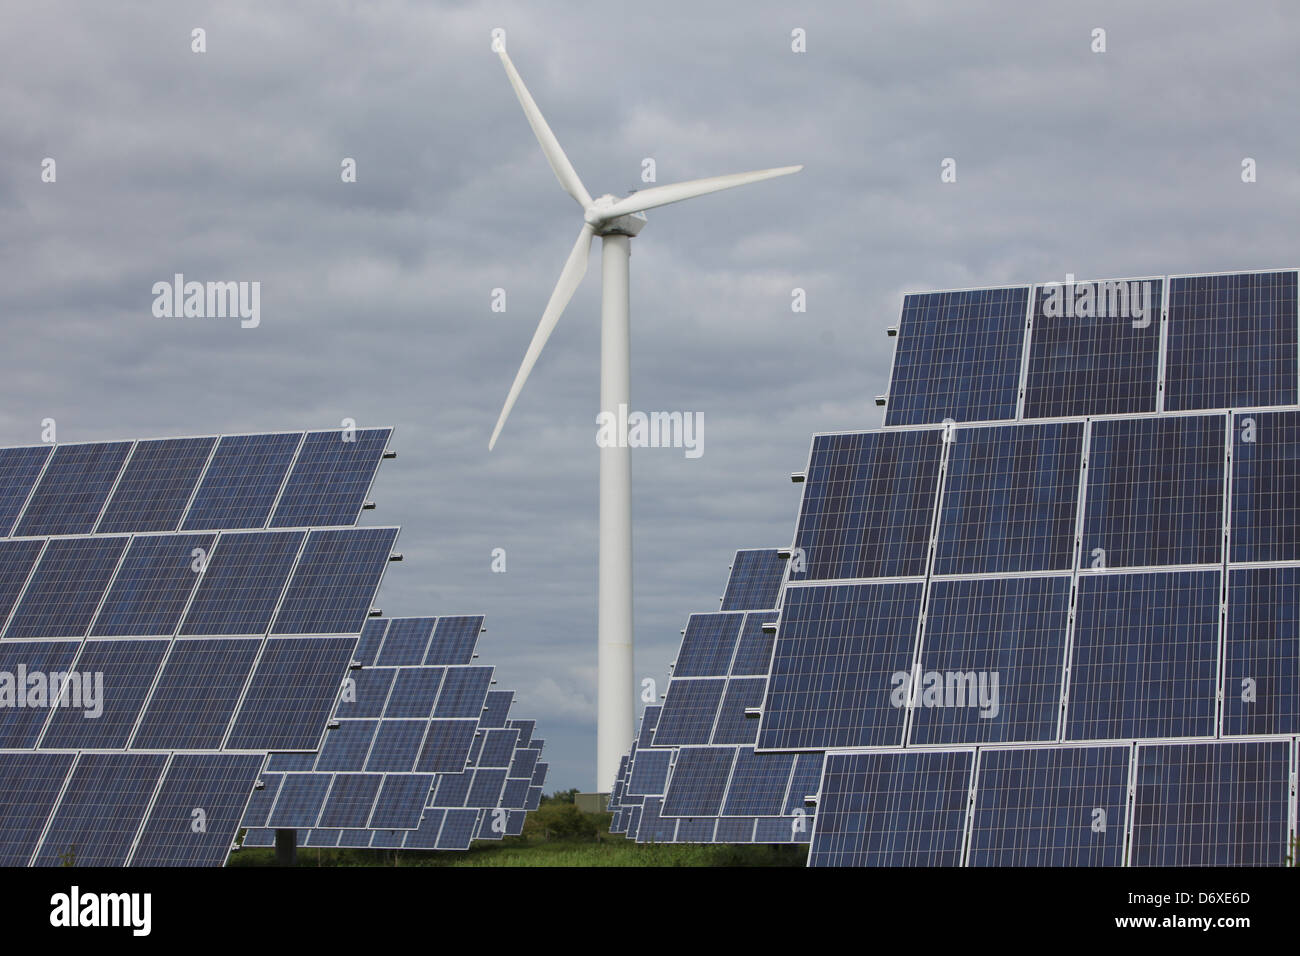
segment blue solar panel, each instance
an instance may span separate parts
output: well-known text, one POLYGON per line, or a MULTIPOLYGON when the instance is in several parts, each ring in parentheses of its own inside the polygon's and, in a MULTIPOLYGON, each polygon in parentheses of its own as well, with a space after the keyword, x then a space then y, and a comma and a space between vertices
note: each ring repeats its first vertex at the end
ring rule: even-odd
POLYGON ((260 647, 259 640, 233 639, 178 640, 173 644, 132 743, 136 749, 219 749, 260 647))
POLYGON ((365 430, 308 432, 270 522, 270 527, 290 527, 352 525, 359 515, 390 436, 391 428, 365 430))
POLYGON ((814 749, 901 744, 905 710, 901 705, 897 675, 911 670, 923 585, 919 582, 790 588, 787 592, 758 739, 758 749, 814 749))
POLYGON ((13 533, 20 536, 86 534, 92 531, 132 445, 131 441, 67 445, 57 446, 13 533))
POLYGON ((125 537, 52 539, 46 547, 14 612, 4 636, 8 638, 43 637, 80 637, 85 634, 129 539, 125 537))
POLYGON ((29 748, 34 746, 49 715, 49 684, 48 675, 67 672, 80 646, 78 641, 53 642, 49 641, 20 642, 7 640, 0 643, 0 740, 6 748, 29 748))
POLYGON ((508 777, 522 779, 530 782, 534 785, 540 785, 539 781, 534 781, 535 770, 541 750, 534 748, 516 750, 510 764, 508 777))
POLYGON ((1080 576, 1066 728, 1068 739, 1114 739, 1214 735, 1220 604, 1220 571, 1202 571, 1080 576))
POLYGON ((78 679, 68 684, 63 697, 64 702, 54 710, 40 745, 47 749, 113 749, 125 747, 146 698, 153 685, 169 646, 167 640, 91 640, 86 642, 74 666, 78 679), (82 686, 79 694, 76 689, 76 683, 82 686))
POLYGON ((719 816, 722 801, 736 754, 735 749, 728 747, 683 748, 679 753, 672 772, 660 812, 664 816, 719 816))
POLYGON ((269 773, 264 771, 259 778, 263 785, 262 789, 254 789, 247 805, 241 825, 245 827, 264 827, 270 812, 278 796, 284 777, 282 773, 269 773))
POLYGON ((286 774, 279 793, 268 819, 268 826, 275 829, 309 829, 316 825, 333 780, 332 775, 307 773, 303 774, 286 774))
POLYGON ((12 609, 23 589, 44 545, 44 540, 25 540, 21 541, 0 541, 0 623, 7 620, 12 609))
POLYGON ((240 848, 275 847, 275 831, 263 828, 251 828, 246 831, 240 848))
POLYGON ((315 769, 318 753, 314 752, 293 752, 289 753, 273 753, 268 756, 265 768, 267 771, 286 772, 308 772, 315 769))
POLYGON ((737 550, 722 603, 722 611, 755 610, 775 607, 784 575, 786 562, 775 549, 737 550))
POLYGON ((507 778, 502 793, 499 803, 500 807, 518 810, 526 809, 528 802, 530 787, 528 780, 524 779, 511 779, 507 778))
POLYGON ((782 813, 790 778, 797 755, 777 753, 756 753, 753 748, 743 747, 738 750, 725 802, 720 810, 724 816, 774 816, 782 813))
POLYGON ((727 683, 726 679, 703 679, 687 680, 673 679, 669 685, 654 737, 655 747, 707 744, 710 740, 718 709, 727 683))
POLYGON ((425 740, 415 767, 416 772, 427 773, 458 773, 465 769, 477 724, 474 719, 461 720, 434 720, 429 723, 425 740))
POLYGON ((1171 278, 1164 408, 1171 411, 1297 404, 1297 288, 1295 271, 1171 278))
POLYGON ((487 694, 483 713, 479 723, 481 727, 489 728, 502 727, 506 726, 509 710, 513 702, 514 691, 491 691, 487 694))
POLYGON ((1121 866, 1124 854, 1130 750, 1128 746, 989 750, 981 753, 968 866, 1121 866))
POLYGON ((0 537, 7 536, 28 497, 50 454, 51 445, 5 448, 0 448, 0 537))
POLYGON ((493 667, 448 667, 433 716, 440 718, 474 718, 476 722, 482 712, 492 675, 493 667))
POLYGON ((1101 420, 1093 423, 1090 444, 1082 558, 1083 566, 1109 568, 1219 563, 1222 549, 1223 500, 1225 484, 1225 419, 1221 416, 1179 416, 1161 418, 1101 420))
POLYGON ((428 718, 431 714, 445 668, 420 666, 399 668, 384 714, 388 718, 428 718))
POLYGON ((364 624, 397 533, 396 528, 363 528, 310 533, 272 628, 272 633, 285 634, 336 633, 359 633, 364 624))
POLYGON ((503 729, 489 730, 485 732, 485 741, 478 760, 478 766, 486 767, 509 768, 518 739, 519 733, 516 729, 510 728, 503 729))
POLYGON ((95 637, 169 635, 175 632, 186 605, 200 578, 195 550, 211 555, 215 536, 208 534, 141 536, 133 538, 91 631, 95 637))
POLYGON ((375 664, 379 652, 389 623, 388 619, 378 618, 366 620, 354 656, 357 661, 366 666, 371 666, 375 664))
POLYGON ((352 771, 358 772, 363 770, 380 721, 366 719, 362 720, 340 720, 338 727, 327 731, 315 769, 319 772, 352 771))
POLYGON ((383 715, 390 691, 398 671, 393 668, 376 668, 367 666, 359 670, 350 671, 334 715, 339 718, 377 718, 383 715))
POLYGON ((775 633, 766 633, 763 629, 763 624, 776 622, 779 616, 779 611, 772 610, 754 612, 746 615, 740 638, 730 671, 732 676, 766 674, 770 672, 773 645, 775 640, 775 633))
POLYGON ((714 841, 720 843, 748 844, 754 842, 755 821, 753 818, 735 819, 720 818, 717 822, 714 841))
POLYGON ((438 838, 436 848, 444 850, 455 850, 468 849, 473 839, 478 819, 478 810, 447 810, 438 838))
POLYGON ((934 574, 975 573, 1005 573, 1071 569, 1073 559, 1083 432, 1082 422, 957 429, 950 450, 940 516, 934 574))
POLYGON ((1029 289, 1022 287, 906 295, 904 301, 884 423, 889 426, 934 423, 950 418, 956 421, 979 421, 1015 418, 1029 289))
POLYGON ((1300 566, 1231 569, 1224 663, 1223 731, 1224 735, 1296 733, 1300 728, 1300 658, 1296 651, 1300 637, 1300 610, 1295 597, 1300 594, 1300 566))
POLYGON ((513 719, 509 721, 508 726, 518 729, 520 733, 518 746, 522 747, 527 746, 533 746, 532 739, 532 735, 536 727, 536 720, 513 719))
POLYGON ((264 527, 302 437, 302 433, 224 436, 219 442, 183 522, 182 530, 208 530, 264 527))
POLYGON ((435 618, 408 618, 391 620, 377 663, 383 666, 419 665, 424 663, 426 650, 434 627, 435 618))
POLYGON ((956 866, 961 862, 973 754, 969 752, 908 752, 853 754, 828 754, 809 857, 809 866, 956 866))
POLYGON ((487 769, 481 768, 475 771, 474 778, 467 799, 467 804, 472 807, 497 807, 507 776, 507 771, 503 769, 487 769))
POLYGON ((1284 741, 1261 742, 1220 742, 1186 745, 1139 745, 1131 860, 1133 866, 1285 866, 1288 854, 1289 744, 1284 741))
POLYGON ((910 734, 911 744, 985 743, 1056 739, 1071 591, 1070 576, 999 579, 937 580, 932 583, 910 734))
POLYGON ((424 663, 440 665, 467 665, 471 663, 477 641, 482 629, 483 617, 479 616, 455 616, 439 618, 429 645, 424 663))
POLYGON ((1231 500, 1231 560, 1241 562, 1300 560, 1300 412, 1238 414, 1234 418, 1231 500))
POLYGON ((180 630, 182 635, 212 635, 265 634, 304 538, 303 532, 281 532, 261 533, 249 532, 221 535, 180 630))
POLYGON ((178 754, 173 757, 130 860, 131 866, 220 866, 225 861, 235 836, 261 761, 258 755, 208 754, 178 754))
POLYGON ((0 752, 0 867, 26 866, 30 859, 53 807, 58 798, 74 758, 73 754, 22 753, 0 752))
POLYGON ((407 832, 404 844, 407 849, 436 849, 438 834, 444 822, 445 812, 440 810, 427 810, 418 828, 407 832))
POLYGON ((673 842, 677 824, 677 820, 663 820, 660 814, 660 808, 663 801, 659 798, 648 798, 641 808, 635 834, 637 843, 654 843, 673 842))
POLYGON ((336 847, 341 836, 342 830, 316 828, 308 831, 301 844, 307 847, 336 847))
POLYGON ((791 580, 915 576, 925 574, 942 450, 941 429, 815 436, 796 535, 797 556, 789 571, 791 580))
MULTIPOLYGON (((810 843, 813 819, 810 815, 806 817, 761 817, 756 820, 752 842, 759 843, 810 843)), ((720 823, 719 830, 719 842, 734 842, 729 840, 725 841, 721 840, 722 828, 720 823)))
POLYGON ((391 774, 386 776, 381 790, 377 799, 371 826, 377 828, 414 829, 419 825, 426 801, 435 780, 433 775, 411 774, 391 774))
POLYGON ((728 672, 743 621, 744 615, 738 613, 694 614, 690 616, 673 672, 673 677, 725 676, 728 672))
POLYGON ((1162 278, 1139 280, 1116 280, 1040 286, 1035 289, 1035 312, 1031 337, 1024 409, 1024 418, 1147 413, 1156 412, 1163 283, 1162 278))
POLYGON ((356 641, 355 637, 341 638, 284 638, 268 640, 255 670, 226 745, 230 750, 316 750, 336 699, 356 641))
POLYGON ((712 842, 717 820, 711 819, 698 820, 682 819, 679 823, 675 842, 684 843, 708 843, 712 842))
POLYGON ((792 776, 789 791, 783 813, 787 815, 793 814, 800 810, 805 810, 805 798, 817 794, 819 788, 823 769, 824 755, 820 753, 804 753, 798 755, 792 776))
POLYGON ((365 768, 369 772, 405 773, 412 770, 423 741, 427 724, 422 720, 386 720, 381 722, 365 768))
POLYGON ((473 771, 457 773, 444 773, 437 776, 437 784, 431 806, 440 807, 464 807, 473 779, 473 771))
POLYGON ((123 866, 168 758, 165 754, 117 754, 87 753, 79 756, 34 859, 36 866, 123 866))
POLYGON ((217 439, 206 437, 141 441, 136 444, 95 530, 99 534, 125 532, 156 532, 176 530, 217 439))
POLYGON ((635 745, 641 747, 650 747, 654 734, 663 705, 646 705, 643 712, 637 738, 635 745))
POLYGON ((663 794, 674 751, 666 749, 662 750, 643 749, 638 751, 632 765, 628 786, 628 794, 633 795, 663 794))
POLYGON ((328 828, 363 828, 367 826, 381 785, 384 779, 383 774, 364 774, 336 774, 320 817, 320 826, 328 828))
POLYGON ((757 736, 759 720, 745 716, 745 709, 759 707, 763 701, 767 683, 765 678, 729 679, 720 707, 712 739, 714 745, 741 744, 753 744, 757 736))

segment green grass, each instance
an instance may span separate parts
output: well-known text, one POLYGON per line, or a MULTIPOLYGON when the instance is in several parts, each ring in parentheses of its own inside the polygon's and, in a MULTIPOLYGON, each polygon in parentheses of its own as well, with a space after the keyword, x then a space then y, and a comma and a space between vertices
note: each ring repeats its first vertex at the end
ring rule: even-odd
MULTIPOLYGON (((801 866, 805 864, 807 849, 802 846, 659 845, 634 843, 617 838, 598 842, 587 840, 533 840, 522 838, 508 838, 500 842, 478 841, 466 852, 435 852, 298 848, 298 865, 302 867, 321 866, 564 867, 641 867, 700 866, 704 867, 801 866)), ((231 855, 229 866, 274 866, 274 850, 250 848, 231 855)))

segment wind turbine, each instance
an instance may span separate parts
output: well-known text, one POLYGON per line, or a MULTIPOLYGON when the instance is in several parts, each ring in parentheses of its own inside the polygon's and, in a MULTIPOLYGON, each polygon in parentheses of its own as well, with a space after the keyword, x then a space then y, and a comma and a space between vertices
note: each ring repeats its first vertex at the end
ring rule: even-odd
MULTIPOLYGON (((645 210, 723 190, 798 172, 800 165, 725 175, 648 188, 620 199, 608 194, 592 199, 512 63, 502 38, 493 45, 541 148, 560 183, 583 210, 583 224, 513 382, 489 442, 492 450, 527 378, 560 317, 586 273, 592 236, 602 237, 601 356, 600 409, 618 419, 620 405, 629 407, 630 351, 629 291, 630 241, 646 223, 645 210)), ((624 440, 600 449, 599 510, 597 790, 606 793, 615 781, 620 759, 634 737, 634 698, 630 450, 624 440)))

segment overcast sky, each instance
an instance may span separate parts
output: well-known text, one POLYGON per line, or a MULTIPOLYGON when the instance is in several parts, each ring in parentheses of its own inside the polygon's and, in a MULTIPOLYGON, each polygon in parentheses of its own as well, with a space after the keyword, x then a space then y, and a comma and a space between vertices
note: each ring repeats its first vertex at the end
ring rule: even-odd
POLYGON ((0 444, 34 443, 47 416, 65 441, 338 426, 343 418, 393 427, 398 460, 383 463, 367 522, 400 524, 405 564, 391 566, 378 602, 390 615, 486 614, 488 630, 479 652, 547 742, 548 789, 594 786, 599 250, 491 455, 486 439, 582 219, 544 160, 489 43, 492 28, 505 28, 512 58, 591 193, 640 188, 643 158, 654 158, 659 183, 800 162, 802 174, 657 210, 632 248, 633 408, 704 413, 704 455, 652 448, 633 452, 637 673, 663 686, 688 613, 716 610, 735 548, 790 545, 799 495, 787 476, 805 465, 813 432, 879 426, 892 344, 884 335, 909 290, 1298 265, 1300 14, 1294 3, 742 3, 120 2, 11 4, 0 35, 0 444), (261 326, 244 330, 235 319, 155 319, 151 286, 180 272, 188 279, 261 282, 261 326), (491 573, 491 550, 506 548, 507 573, 491 573), (957 183, 940 182, 941 161, 956 159, 957 183), (343 158, 356 159, 357 183, 340 181, 343 158), (791 312, 793 288, 806 289, 807 312, 791 312), (207 53, 191 52, 193 28, 205 29, 207 53), (1243 158, 1255 159, 1258 182, 1242 183, 1243 158), (41 182, 44 158, 56 160, 57 182, 41 182), (1106 29, 1106 53, 1091 52, 1095 27, 1106 29), (793 29, 806 30, 806 53, 791 51, 793 29), (496 287, 506 289, 506 312, 490 310, 496 287))

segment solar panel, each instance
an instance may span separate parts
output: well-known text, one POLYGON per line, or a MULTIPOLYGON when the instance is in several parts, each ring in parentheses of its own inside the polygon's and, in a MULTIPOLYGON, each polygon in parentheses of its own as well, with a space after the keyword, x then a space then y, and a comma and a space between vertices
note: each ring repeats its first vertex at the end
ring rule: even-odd
POLYGON ((132 446, 131 442, 63 444, 56 447, 13 532, 16 536, 87 534, 92 531, 132 446))
POLYGON ((379 720, 339 720, 339 727, 328 730, 314 769, 322 772, 363 771, 379 725, 379 720))
POLYGON ((1281 866, 1287 862, 1290 745, 1284 741, 1244 741, 1195 744, 1139 744, 1132 835, 1132 866, 1281 866))
POLYGON ((645 749, 638 752, 633 761, 628 786, 628 793, 632 795, 663 795, 674 751, 645 749))
POLYGON ((1109 747, 1077 747, 982 751, 980 758, 968 866, 1123 866, 1130 756, 1129 745, 1109 747))
POLYGON ((1238 413, 1233 420, 1231 499, 1231 560, 1236 562, 1286 561, 1300 559, 1300 412, 1238 413))
POLYGON ((0 705, 0 741, 7 748, 30 748, 35 746, 49 715, 50 690, 47 675, 68 673, 81 643, 75 641, 6 641, 0 642, 0 705), (26 680, 24 675, 42 675, 34 680, 26 680))
POLYGON ((756 753, 751 747, 738 748, 725 801, 720 812, 728 817, 755 816, 774 816, 782 814, 788 786, 797 756, 787 753, 756 753))
POLYGON ((202 575, 200 583, 180 629, 181 635, 265 635, 304 540, 303 532, 243 532, 221 535, 202 575))
POLYGON ((364 624, 397 533, 395 527, 310 532, 272 627, 272 634, 291 634, 358 633, 364 624))
POLYGON ((253 673, 226 743, 226 748, 233 750, 312 750, 317 748, 356 642, 355 637, 312 637, 308 638, 273 638, 268 640, 253 673))
POLYGON ((427 729, 427 720, 398 720, 384 719, 379 726, 365 769, 371 772, 409 773, 413 768, 427 729))
POLYGON ((137 442, 95 529, 96 533, 143 532, 174 531, 178 526, 216 442, 215 437, 148 440, 137 442))
MULTIPOLYGON (((345 681, 335 713, 337 718, 377 718, 383 715, 399 671, 394 668, 363 667, 359 670, 351 671, 345 681)), ((440 678, 440 674, 435 674, 435 679, 440 678)))
POLYGON ((129 539, 125 537, 52 539, 48 542, 4 633, 5 638, 80 637, 85 635, 129 539))
POLYGON ((75 754, 57 754, 26 752, 0 752, 0 866, 14 867, 27 865, 41 835, 44 825, 60 796, 63 784, 75 758, 75 754))
POLYGON ((1214 735, 1220 604, 1220 571, 1194 571, 1080 576, 1065 735, 1068 739, 1119 739, 1214 735))
POLYGON ((12 610, 28 580, 31 571, 40 555, 45 543, 43 540, 24 540, 20 541, 0 541, 0 622, 7 621, 12 610))
POLYGON ((493 671, 492 667, 448 667, 434 712, 436 718, 472 718, 476 721, 482 712, 493 671))
POLYGON ((478 810, 458 810, 447 810, 435 848, 442 850, 459 850, 468 849, 472 841, 476 828, 478 817, 478 810))
POLYGON ((424 742, 415 766, 416 773, 458 773, 466 767, 470 748, 477 725, 474 719, 458 719, 448 720, 438 719, 430 722, 424 742))
POLYGON ((434 781, 433 775, 417 774, 390 774, 385 776, 383 786, 377 799, 371 826, 380 828, 413 829, 419 825, 424 806, 434 781))
POLYGON ((360 663, 367 666, 374 666, 387 630, 389 619, 375 618, 366 621, 356 648, 355 659, 360 663))
POLYGON ((425 661, 426 664, 467 665, 471 663, 477 641, 482 630, 483 616, 452 616, 439 618, 429 645, 425 661))
POLYGON ((59 706, 53 708, 40 746, 47 749, 115 749, 125 747, 146 698, 153 685, 169 645, 167 640, 90 640, 85 643, 72 670, 81 680, 70 680, 59 706), (76 683, 82 684, 78 694, 76 683))
POLYGON ((270 522, 270 527, 291 527, 345 525, 353 524, 359 515, 390 436, 391 428, 359 430, 333 430, 307 433, 270 522))
POLYGON ((442 667, 408 666, 399 669, 384 707, 384 717, 389 718, 429 718, 446 670, 442 667))
POLYGON ((721 611, 761 609, 775 606, 785 571, 786 562, 775 549, 737 550, 732 566, 731 572, 723 598, 721 611))
POLYGON ((50 455, 50 445, 0 448, 0 538, 8 535, 27 500, 50 455))
POLYGON ((1229 572, 1228 613, 1225 636, 1223 714, 1222 733, 1226 735, 1300 733, 1300 657, 1297 653, 1297 643, 1300 638, 1300 613, 1295 596, 1300 593, 1300 567, 1233 568, 1229 572))
POLYGON ((508 713, 514 697, 514 691, 489 691, 479 723, 483 727, 505 727, 508 713))
POLYGON ((381 666, 418 665, 424 663, 426 650, 434 629, 436 618, 408 618, 406 619, 393 619, 390 623, 377 662, 381 666))
POLYGON ((374 805, 384 778, 382 774, 368 773, 341 774, 334 775, 333 782, 320 816, 319 825, 326 828, 365 828, 370 820, 374 805))
POLYGON ((1083 422, 1058 422, 955 430, 948 457, 948 472, 941 505, 934 574, 1007 573, 1072 569, 1083 432, 1083 422))
POLYGON ((273 434, 224 436, 220 439, 182 523, 182 530, 220 530, 264 527, 303 437, 301 432, 273 434))
POLYGON ((1241 274, 1171 277, 1164 408, 1170 411, 1297 404, 1297 298, 1296 271, 1241 274))
POLYGON ((695 614, 690 616, 673 671, 673 677, 723 676, 727 674, 744 618, 743 614, 695 614))
POLYGON ((261 762, 260 755, 214 754, 177 754, 172 757, 161 787, 152 804, 129 862, 133 866, 220 866, 227 857, 261 762))
POLYGON ((306 773, 285 774, 278 796, 266 822, 272 829, 309 829, 316 825, 333 781, 333 777, 329 775, 306 773))
POLYGON ((483 767, 509 768, 519 736, 518 730, 510 728, 485 731, 485 741, 478 760, 478 766, 483 767))
POLYGON ((791 566, 790 580, 849 579, 921 575, 925 574, 942 453, 942 432, 936 429, 815 436, 795 540, 800 559, 791 566))
POLYGON ((712 739, 714 745, 741 744, 754 744, 758 731, 758 721, 746 715, 746 709, 759 707, 763 702, 767 682, 765 678, 733 678, 728 681, 719 709, 712 739))
POLYGON ((726 679, 674 679, 670 683, 654 735, 655 747, 707 744, 711 737, 719 706, 727 683, 726 679))
POLYGON ((1092 423, 1083 532, 1083 562, 1089 568, 1151 567, 1181 564, 1209 564, 1221 561, 1225 464, 1225 418, 1217 415, 1100 420, 1092 423))
POLYGON ((889 426, 931 423, 947 419, 958 421, 980 421, 1015 418, 1029 294, 1028 286, 1009 288, 914 294, 905 297, 891 376, 885 422, 889 426))
POLYGON ((195 551, 204 555, 212 553, 215 536, 208 534, 141 536, 132 539, 91 630, 93 636, 171 636, 176 630, 182 614, 199 581, 201 565, 195 551))
POLYGON ((735 655, 732 660, 730 672, 733 677, 744 675, 767 675, 770 668, 775 635, 764 630, 763 625, 776 622, 779 616, 778 610, 752 612, 746 615, 735 655))
POLYGON ((892 753, 828 754, 809 856, 809 866, 956 866, 961 862, 973 759, 970 751, 917 751, 892 753))
POLYGON ((1030 340, 1024 409, 1024 418, 1147 413, 1156 412, 1162 317, 1163 278, 1152 278, 1040 285, 1035 288, 1035 306, 1030 340))
POLYGON ((41 866, 123 866, 126 862, 136 835, 168 760, 165 754, 126 754, 86 753, 79 755, 48 823, 46 832, 32 858, 33 865, 41 866))

